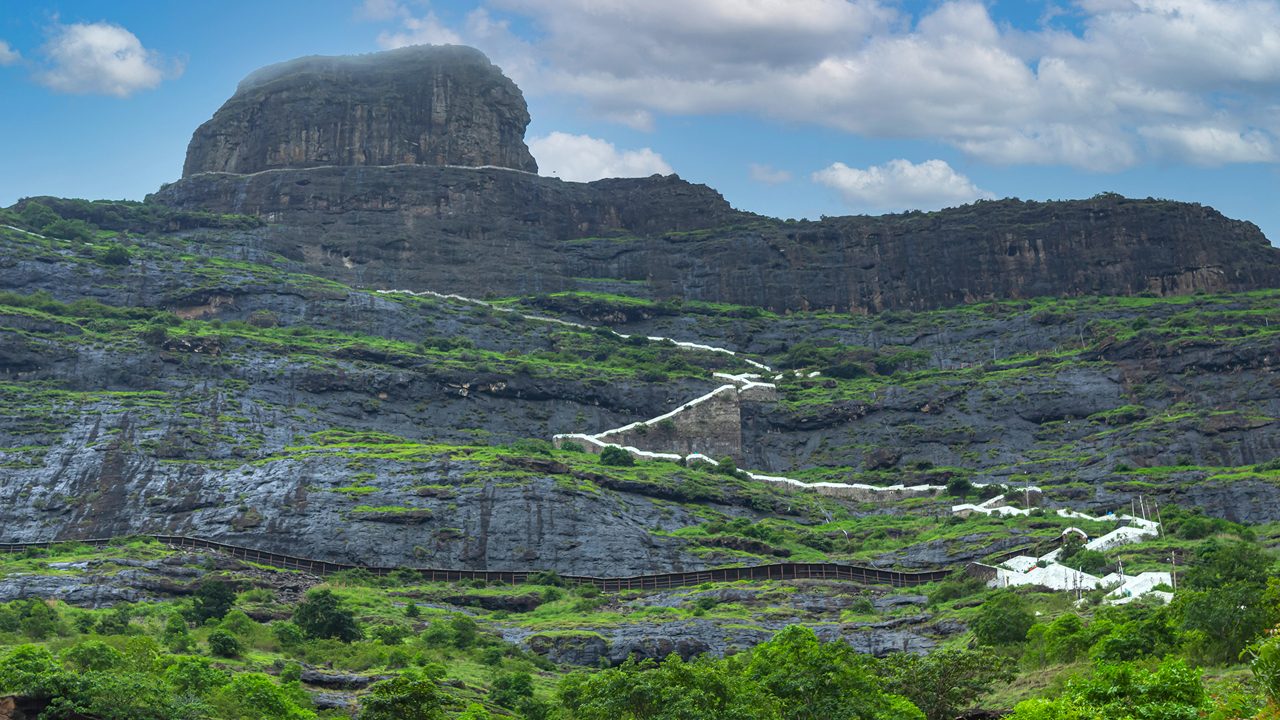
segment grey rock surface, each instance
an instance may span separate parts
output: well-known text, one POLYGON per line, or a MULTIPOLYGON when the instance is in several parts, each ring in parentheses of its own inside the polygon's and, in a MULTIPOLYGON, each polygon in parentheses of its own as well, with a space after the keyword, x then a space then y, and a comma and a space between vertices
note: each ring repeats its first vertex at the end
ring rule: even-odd
POLYGON ((732 210, 717 191, 672 176, 571 183, 502 170, 398 166, 381 168, 329 167, 280 170, 249 176, 210 173, 182 179, 150 196, 156 202, 182 209, 254 214, 272 221, 259 235, 271 250, 306 263, 307 270, 359 285, 509 296, 572 289, 639 292, 655 297, 752 305, 776 311, 823 310, 858 313, 938 308, 998 298, 1152 293, 1171 295, 1280 286, 1280 254, 1253 224, 1231 220, 1204 206, 1113 197, 1048 203, 1001 200, 922 214, 784 221, 732 210), (516 262, 523 272, 506 272, 516 262))
POLYGON ((457 46, 415 46, 358 56, 306 57, 262 68, 244 79, 230 99, 193 134, 184 166, 183 177, 206 172, 254 173, 274 168, 328 166, 379 166, 403 164, 482 166, 491 165, 536 173, 537 167, 523 140, 530 118, 520 90, 478 50, 457 46))

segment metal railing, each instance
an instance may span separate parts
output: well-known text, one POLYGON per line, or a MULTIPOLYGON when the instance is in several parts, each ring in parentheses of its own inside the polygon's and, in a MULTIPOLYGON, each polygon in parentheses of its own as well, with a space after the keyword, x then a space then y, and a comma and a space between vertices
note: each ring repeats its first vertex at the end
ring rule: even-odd
MULTIPOLYGON (((663 589, 717 582, 812 579, 907 587, 940 581, 967 566, 960 565, 933 570, 912 572, 834 563, 785 563, 639 575, 620 577, 602 577, 578 575, 555 575, 562 581, 572 584, 593 585, 605 591, 663 589)), ((545 578, 548 574, 542 571, 503 571, 377 566, 329 561, 293 556, 195 537, 156 534, 130 537, 151 538, 170 547, 214 550, 242 560, 278 568, 327 575, 341 571, 360 570, 379 576, 395 573, 417 573, 425 582, 480 580, 492 583, 517 584, 545 578)), ((93 539, 19 543, 0 543, 0 552, 12 553, 70 543, 77 543, 101 547, 125 541, 131 538, 97 538, 93 539)))

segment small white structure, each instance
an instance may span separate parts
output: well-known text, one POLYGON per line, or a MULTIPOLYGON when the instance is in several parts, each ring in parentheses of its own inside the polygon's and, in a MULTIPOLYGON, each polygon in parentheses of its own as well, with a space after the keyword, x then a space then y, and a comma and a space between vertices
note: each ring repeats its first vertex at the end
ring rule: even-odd
MULTIPOLYGON (((1059 591, 1086 591, 1104 588, 1111 588, 1104 602, 1111 604, 1123 604, 1145 595, 1153 595, 1167 602, 1173 593, 1153 590, 1157 586, 1173 584, 1171 574, 1167 572, 1146 572, 1135 575, 1112 573, 1104 577, 1099 577, 1065 566, 1057 561, 1063 549, 1059 548, 1039 557, 1017 556, 989 569, 993 575, 988 587, 1004 587, 1032 585, 1059 591)), ((1067 509, 1058 509, 1059 517, 1129 523, 1085 543, 1085 549, 1101 551, 1139 542, 1159 535, 1159 523, 1134 516, 1109 514, 1100 518, 1067 509)), ((952 508, 953 513, 967 515, 976 512, 986 514, 1025 515, 1016 508, 1007 508, 994 504, 1001 498, 993 498, 980 505, 959 505, 952 508)), ((1061 535, 1077 534, 1087 539, 1087 534, 1079 528, 1069 526, 1061 535)))

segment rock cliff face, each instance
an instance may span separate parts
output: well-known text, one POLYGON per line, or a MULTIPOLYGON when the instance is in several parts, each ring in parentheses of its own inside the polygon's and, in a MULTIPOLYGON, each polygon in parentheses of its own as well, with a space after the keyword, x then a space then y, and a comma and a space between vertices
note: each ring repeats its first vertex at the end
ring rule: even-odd
POLYGON ((357 285, 505 295, 584 289, 759 306, 776 311, 822 309, 855 313, 944 307, 995 298, 1137 294, 1177 295, 1202 291, 1231 291, 1280 286, 1280 254, 1253 224, 1232 220, 1203 205, 1105 195, 1087 200, 1059 202, 995 201, 929 213, 831 218, 820 221, 782 221, 733 210, 716 191, 672 176, 574 183, 500 170, 405 167, 291 169, 249 176, 206 173, 166 186, 152 198, 173 207, 260 215, 271 222, 261 235, 267 248, 306 263, 307 270, 357 285))
POLYGON ((578 288, 750 305, 781 311, 820 310, 861 313, 895 309, 930 309, 995 298, 1245 290, 1280 285, 1280 255, 1255 228, 1199 205, 1105 195, 1077 202, 987 202, 939 212, 787 222, 733 210, 716 191, 672 176, 573 183, 531 175, 537 167, 522 139, 529 117, 520 90, 477 50, 453 46, 420 46, 363 56, 303 58, 258 70, 243 81, 234 96, 193 135, 181 180, 152 196, 161 203, 184 209, 259 215, 271 223, 259 236, 265 248, 304 263, 306 270, 360 286, 511 296, 578 288))
POLYGON ((454 46, 416 46, 362 56, 302 58, 264 68, 248 76, 229 100, 196 131, 189 146, 183 172, 184 177, 205 172, 253 173, 272 168, 414 164, 479 166, 492 165, 533 172, 538 169, 522 137, 530 118, 521 91, 477 50, 454 46))

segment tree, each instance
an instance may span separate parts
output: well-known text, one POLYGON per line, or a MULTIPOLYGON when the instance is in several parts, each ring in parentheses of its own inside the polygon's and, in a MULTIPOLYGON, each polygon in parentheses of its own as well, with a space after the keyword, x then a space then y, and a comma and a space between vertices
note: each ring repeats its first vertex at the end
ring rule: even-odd
POLYGON ((1153 672, 1133 663, 1100 664, 1091 678, 1069 684, 1067 695, 1086 707, 1095 708, 1104 720, 1127 720, 1131 718, 1150 718, 1154 720, 1196 720, 1209 703, 1199 671, 1189 667, 1180 659, 1165 659, 1153 672))
POLYGON ((923 712, 927 720, 949 720, 989 692, 995 683, 1012 680, 1014 676, 1013 663, 1009 658, 999 655, 989 648, 981 647, 975 650, 959 649, 938 650, 926 655, 899 653, 888 657, 883 662, 881 671, 888 680, 886 690, 908 698, 923 712))
POLYGON ((604 465, 615 466, 630 466, 634 465, 634 459, 630 453, 619 447, 610 445, 602 449, 599 458, 599 462, 604 465))
POLYGON ((495 678, 490 689, 490 699, 495 703, 504 707, 514 709, 518 708, 522 700, 533 697, 533 689, 532 676, 526 672, 518 673, 505 673, 495 678))
POLYGON ((28 201, 21 210, 20 215, 22 223, 28 228, 35 231, 43 231, 45 227, 61 219, 50 207, 38 202, 28 201))
POLYGON ((1064 565, 1083 572, 1095 575, 1102 575, 1106 573, 1111 563, 1101 551, 1086 549, 1081 549, 1066 561, 1062 561, 1064 565))
POLYGON ((781 718, 777 700, 769 696, 758 684, 748 681, 737 672, 730 671, 731 661, 715 661, 702 657, 686 663, 674 654, 661 663, 626 661, 621 666, 590 674, 574 673, 563 678, 558 689, 559 698, 573 720, 688 720, 696 718, 715 718, 719 720, 777 720, 781 718))
POLYGON ((190 649, 193 642, 186 620, 178 613, 174 612, 167 617, 162 639, 171 652, 185 652, 190 649))
POLYGON ((276 684, 270 677, 261 673, 247 672, 237 674, 213 695, 213 703, 217 710, 215 717, 225 720, 260 720, 264 718, 275 720, 314 720, 316 716, 314 712, 299 705, 292 693, 276 684))
POLYGON ((1241 583, 1261 587, 1266 584, 1272 559, 1257 543, 1211 539, 1203 544, 1197 553, 1192 565, 1183 576, 1183 585, 1189 589, 1209 590, 1235 583, 1241 583))
POLYGON ((224 686, 231 680, 226 672, 213 666, 206 657, 178 656, 172 658, 162 674, 164 678, 174 689, 179 696, 198 698, 206 697, 219 688, 224 686))
POLYGON ((1253 646, 1248 653, 1251 659, 1250 666, 1258 686, 1262 689, 1271 703, 1280 705, 1280 636, 1273 636, 1253 646))
POLYGON ((882 691, 880 679, 873 673, 871 661, 843 641, 821 642, 811 628, 796 625, 783 629, 768 642, 757 646, 746 669, 746 676, 759 684, 780 701, 781 717, 791 720, 836 720, 880 717, 888 708, 887 699, 882 691))
POLYGON ((75 669, 81 671, 112 671, 122 669, 126 664, 125 655, 115 648, 99 640, 90 639, 79 643, 61 653, 61 659, 75 669))
POLYGON ((48 697, 43 690, 49 678, 60 672, 61 668, 48 649, 32 644, 14 646, 6 655, 0 657, 0 692, 25 695, 31 697, 48 697))
POLYGON ((100 257, 103 264, 115 266, 126 266, 131 264, 131 255, 128 249, 118 243, 113 244, 104 251, 100 257))
POLYGON ((66 240, 82 242, 89 242, 94 238, 95 228, 81 220, 75 219, 59 219, 43 227, 42 232, 53 237, 66 240))
POLYGON ((233 634, 224 628, 217 628, 208 635, 208 644, 211 652, 218 657, 231 658, 238 657, 242 651, 241 641, 233 634))
POLYGON ((49 603, 40 599, 32 598, 15 604, 18 616, 18 629, 24 634, 33 639, 40 640, 47 638, 51 635, 64 633, 65 629, 58 613, 49 603))
POLYGON ((980 607, 970 627, 980 645, 1003 645, 1021 642, 1026 639, 1027 633, 1034 623, 1034 617, 1026 608, 1026 604, 1022 597, 1012 592, 1004 591, 995 594, 980 607))
POLYGON ((362 702, 363 708, 358 720, 443 720, 447 717, 441 706, 443 698, 435 682, 429 678, 411 673, 406 673, 394 678, 373 684, 362 702))
POLYGON ((293 621, 308 639, 331 638, 346 642, 350 642, 360 639, 363 634, 352 613, 341 607, 339 599, 329 589, 310 590, 294 612, 293 621))
POLYGON ((1220 588, 1179 593, 1173 609, 1181 616, 1183 629, 1190 632, 1190 653, 1205 662, 1226 664, 1236 662, 1244 649, 1276 621, 1275 607, 1268 607, 1262 602, 1263 592, 1257 586, 1241 582, 1232 582, 1220 588))
POLYGON ((205 579, 197 588, 193 598, 192 617, 195 622, 202 623, 210 619, 221 620, 230 610, 234 604, 236 596, 235 590, 232 583, 210 579, 205 579))
POLYGON ((458 613, 451 616, 449 623, 450 634, 454 645, 461 649, 465 649, 475 644, 478 637, 478 627, 473 619, 466 615, 458 613))

